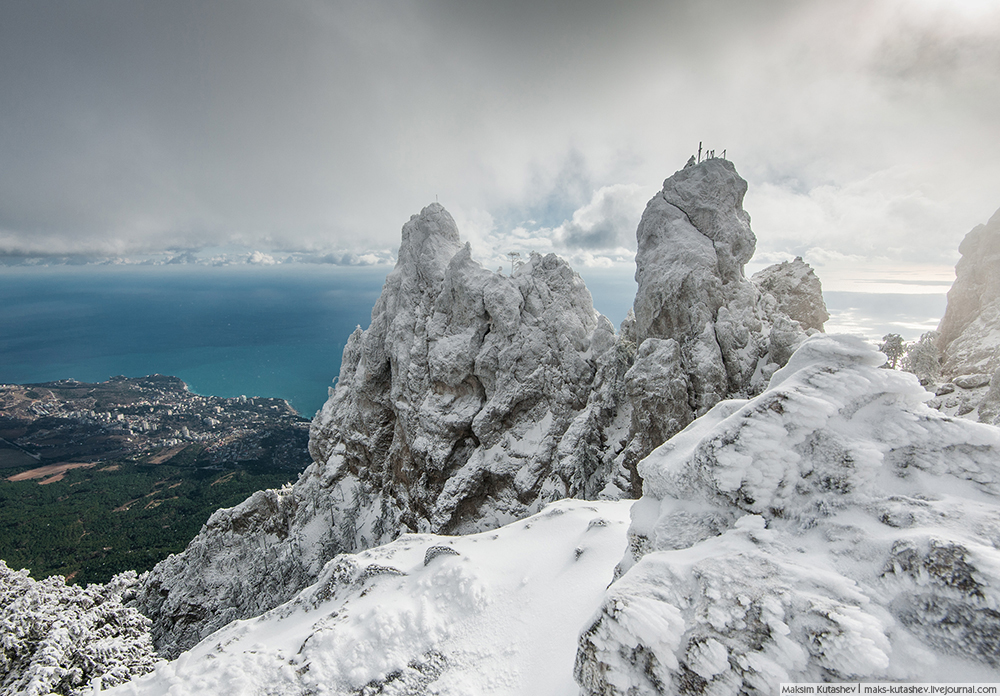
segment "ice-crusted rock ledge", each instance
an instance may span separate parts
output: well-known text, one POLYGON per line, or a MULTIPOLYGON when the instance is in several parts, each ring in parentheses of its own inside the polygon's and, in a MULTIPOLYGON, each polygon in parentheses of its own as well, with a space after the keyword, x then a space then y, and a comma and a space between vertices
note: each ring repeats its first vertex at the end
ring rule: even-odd
POLYGON ((292 487, 259 492, 235 508, 217 511, 185 551, 160 562, 147 578, 138 606, 154 620, 153 636, 161 652, 173 656, 230 621, 256 615, 278 605, 315 580, 324 563, 336 555, 382 544, 405 532, 468 533, 496 527, 539 511, 547 502, 566 497, 595 498, 607 487, 611 494, 629 487, 617 472, 614 459, 626 444, 629 422, 618 415, 618 393, 631 360, 630 347, 616 342, 613 324, 593 309, 591 295, 578 275, 559 257, 534 255, 510 277, 483 269, 461 242, 453 219, 441 205, 431 204, 404 225, 398 263, 386 281, 367 330, 356 330, 345 347, 338 383, 311 426, 310 449, 314 462, 292 487))
POLYGON ((772 693, 778 682, 884 680, 994 682, 1000 675, 1000 429, 944 416, 923 403, 929 397, 913 375, 878 368, 885 358, 859 340, 840 336, 814 336, 804 343, 756 399, 723 401, 640 463, 645 495, 632 508, 628 551, 600 609, 581 635, 575 673, 585 695, 772 693))

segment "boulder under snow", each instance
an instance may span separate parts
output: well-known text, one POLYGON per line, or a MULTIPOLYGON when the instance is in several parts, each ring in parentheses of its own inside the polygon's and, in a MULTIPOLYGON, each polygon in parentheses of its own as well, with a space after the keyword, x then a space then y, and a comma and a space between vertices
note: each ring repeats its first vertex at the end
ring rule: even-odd
POLYGON ((805 342, 756 399, 723 401, 639 464, 645 495, 632 507, 629 546, 603 604, 581 635, 575 672, 584 694, 772 694, 776 683, 836 681, 998 681, 1000 670, 1000 429, 946 416, 923 404, 928 395, 913 375, 879 368, 885 357, 857 338, 815 335, 805 342))

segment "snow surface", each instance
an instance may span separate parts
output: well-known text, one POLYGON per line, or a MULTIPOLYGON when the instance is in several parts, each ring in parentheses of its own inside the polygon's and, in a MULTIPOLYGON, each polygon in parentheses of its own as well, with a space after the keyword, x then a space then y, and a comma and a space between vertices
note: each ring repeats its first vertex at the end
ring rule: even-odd
POLYGON ((420 693, 463 696, 544 694, 554 696, 579 693, 571 674, 579 631, 598 606, 625 549, 630 502, 589 502, 566 500, 551 504, 539 514, 490 532, 458 537, 414 533, 365 552, 339 555, 326 565, 318 581, 289 601, 258 618, 234 622, 144 678, 103 693, 155 695, 210 694, 387 694, 420 693))
POLYGON ((575 671, 587 695, 772 693, 779 682, 859 681, 1000 682, 1000 429, 943 415, 924 404, 931 397, 912 374, 879 368, 885 357, 860 340, 842 336, 814 336, 805 342, 756 399, 723 401, 640 463, 645 495, 632 508, 628 550, 618 570, 621 574, 582 637, 575 671))

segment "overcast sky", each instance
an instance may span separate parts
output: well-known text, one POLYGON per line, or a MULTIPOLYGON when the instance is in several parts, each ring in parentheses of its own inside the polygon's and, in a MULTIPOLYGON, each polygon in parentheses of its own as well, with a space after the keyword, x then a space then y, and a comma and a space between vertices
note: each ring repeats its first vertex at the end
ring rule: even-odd
POLYGON ((826 287, 848 289, 891 278, 903 289, 928 280, 948 283, 961 237, 1000 207, 1000 8, 994 0, 710 0, 635 2, 456 0, 239 2, 5 0, 0 12, 0 255, 132 255, 166 250, 251 249, 273 254, 391 251, 408 216, 436 198, 450 210, 484 264, 511 250, 557 251, 579 266, 632 263, 635 225, 646 201, 696 150, 699 142, 728 156, 751 186, 745 202, 758 240, 757 266, 799 254, 816 267, 826 287))

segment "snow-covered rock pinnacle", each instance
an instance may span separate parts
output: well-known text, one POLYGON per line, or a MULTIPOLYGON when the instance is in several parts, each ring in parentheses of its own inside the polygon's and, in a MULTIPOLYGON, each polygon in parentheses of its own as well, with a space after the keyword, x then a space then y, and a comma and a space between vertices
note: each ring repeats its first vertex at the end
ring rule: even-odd
POLYGON ((797 257, 792 261, 787 261, 772 265, 754 274, 751 278, 752 282, 764 293, 770 294, 776 301, 779 309, 793 320, 798 322, 803 329, 813 329, 820 332, 824 331, 823 327, 829 316, 822 293, 821 283, 811 266, 803 261, 802 257, 797 257))
POLYGON ((782 290, 762 294, 742 271, 756 244, 741 202, 747 186, 727 160, 711 160, 678 171, 649 204, 638 229, 636 305, 616 336, 611 321, 596 312, 584 282, 560 257, 534 254, 509 277, 483 269, 460 239, 454 220, 441 205, 431 204, 404 224, 397 265, 388 276, 367 330, 356 329, 345 346, 337 385, 311 425, 310 450, 314 463, 288 488, 259 492, 235 508, 218 511, 183 553, 164 560, 149 574, 139 606, 154 620, 154 639, 165 654, 175 654, 228 622, 268 611, 313 581, 329 558, 391 541, 402 533, 466 534, 494 528, 529 515, 558 498, 639 497, 643 484, 635 463, 722 398, 757 394, 806 334, 779 306, 782 290))
POLYGON ((627 427, 609 431, 617 412, 614 391, 631 359, 616 345, 613 324, 595 311, 584 282, 560 257, 534 255, 510 277, 483 269, 460 242, 454 221, 444 208, 433 203, 405 224, 396 268, 389 274, 367 330, 356 329, 345 347, 338 383, 311 426, 310 449, 314 462, 291 488, 259 492, 235 508, 218 511, 184 552, 166 559, 149 574, 141 608, 154 619, 154 637, 162 651, 173 655, 226 623, 269 610, 315 580, 324 563, 339 553, 352 552, 386 542, 404 532, 467 533, 490 529, 537 512, 550 501, 566 497, 595 498, 612 477, 613 457, 623 448, 627 427))
POLYGON ((729 161, 717 157, 681 169, 664 182, 663 189, 648 202, 637 231, 636 278, 638 289, 634 304, 635 340, 640 353, 626 378, 630 391, 646 405, 633 411, 632 440, 627 458, 630 467, 652 449, 724 398, 760 393, 769 378, 805 337, 804 329, 787 317, 774 297, 764 294, 744 275, 744 267, 754 252, 756 240, 742 204, 747 185, 729 161))
POLYGON ((755 399, 723 401, 640 463, 645 495, 632 508, 628 549, 602 606, 581 636, 575 672, 584 694, 765 694, 782 682, 857 681, 996 681, 1000 674, 1000 550, 1000 428, 947 417, 925 405, 926 393, 912 374, 878 368, 885 358, 857 338, 817 335, 807 340, 755 399))

